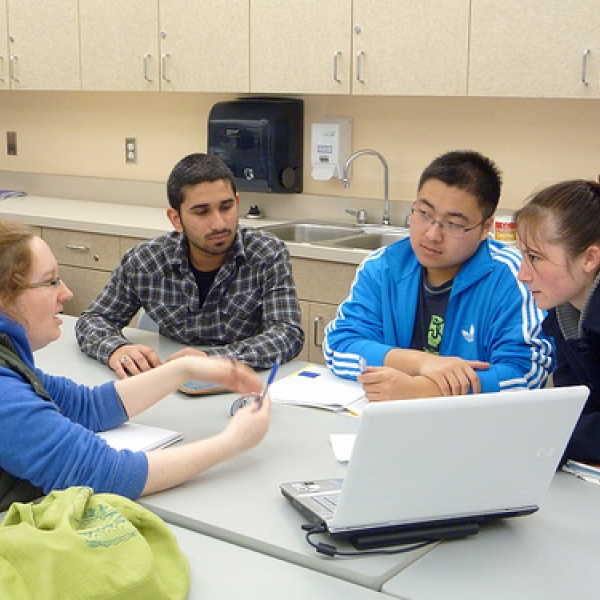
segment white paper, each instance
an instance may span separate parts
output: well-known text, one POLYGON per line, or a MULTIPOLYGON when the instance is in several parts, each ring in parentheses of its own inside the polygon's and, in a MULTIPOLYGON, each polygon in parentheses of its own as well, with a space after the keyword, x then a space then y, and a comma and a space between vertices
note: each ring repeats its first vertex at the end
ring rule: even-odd
POLYGON ((354 444, 356 438, 356 434, 330 434, 330 439, 335 458, 340 462, 348 462, 351 456, 354 444))
POLYGON ((324 366, 310 365, 294 374, 281 379, 273 383, 270 388, 270 395, 273 402, 287 403, 331 410, 343 410, 349 405, 364 397, 363 385, 355 381, 341 378, 333 374, 324 366))

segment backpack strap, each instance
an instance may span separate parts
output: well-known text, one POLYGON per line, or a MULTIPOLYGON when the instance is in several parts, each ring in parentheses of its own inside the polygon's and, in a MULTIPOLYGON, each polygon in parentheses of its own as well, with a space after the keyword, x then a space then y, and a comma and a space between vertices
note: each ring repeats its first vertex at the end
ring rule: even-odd
POLYGON ((19 374, 27 381, 31 384, 36 394, 43 398, 44 400, 52 402, 52 399, 37 376, 22 360, 18 355, 14 346, 8 335, 4 334, 0 334, 0 366, 3 366, 19 374))

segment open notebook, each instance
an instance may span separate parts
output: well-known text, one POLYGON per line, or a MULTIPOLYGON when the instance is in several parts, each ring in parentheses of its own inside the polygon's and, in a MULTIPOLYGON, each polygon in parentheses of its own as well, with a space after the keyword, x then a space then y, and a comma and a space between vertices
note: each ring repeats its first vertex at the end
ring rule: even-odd
POLYGON ((539 389, 437 398, 369 403, 363 413, 345 478, 285 483, 280 486, 284 496, 312 522, 324 523, 329 533, 346 537, 361 548, 426 539, 442 539, 476 532, 479 523, 485 519, 529 514, 537 510, 549 486, 589 392, 585 386, 539 389))

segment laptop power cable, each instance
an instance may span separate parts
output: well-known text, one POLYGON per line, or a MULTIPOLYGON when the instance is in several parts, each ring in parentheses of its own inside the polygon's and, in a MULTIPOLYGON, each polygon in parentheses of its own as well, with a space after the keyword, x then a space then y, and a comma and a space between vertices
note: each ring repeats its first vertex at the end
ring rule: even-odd
POLYGON ((305 536, 307 543, 319 553, 331 557, 339 556, 344 557, 351 557, 375 555, 390 555, 403 553, 422 548, 435 542, 435 540, 429 540, 417 543, 408 544, 394 548, 358 551, 339 551, 336 546, 323 542, 314 542, 310 536, 327 533, 327 526, 323 523, 316 524, 312 523, 302 525, 302 529, 306 532, 305 536))

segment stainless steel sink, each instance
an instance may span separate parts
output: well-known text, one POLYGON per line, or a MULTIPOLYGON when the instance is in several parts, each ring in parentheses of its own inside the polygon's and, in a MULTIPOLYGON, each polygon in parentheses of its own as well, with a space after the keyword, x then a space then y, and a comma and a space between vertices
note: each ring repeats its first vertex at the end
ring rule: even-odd
POLYGON ((270 232, 283 241, 312 243, 328 241, 350 236, 356 234, 360 234, 360 230, 353 226, 347 226, 328 223, 308 222, 292 222, 262 227, 261 230, 270 232))
POLYGON ((406 233, 365 233, 362 234, 340 239, 338 239, 327 244, 328 246, 374 250, 408 237, 406 233))

